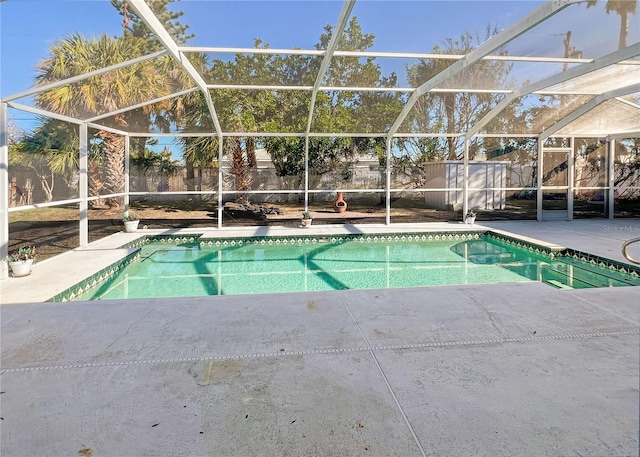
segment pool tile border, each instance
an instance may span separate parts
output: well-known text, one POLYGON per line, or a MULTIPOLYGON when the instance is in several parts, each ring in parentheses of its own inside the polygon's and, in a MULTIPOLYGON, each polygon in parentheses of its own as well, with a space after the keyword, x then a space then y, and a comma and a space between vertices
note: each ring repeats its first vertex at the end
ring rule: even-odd
POLYGON ((579 251, 571 249, 566 249, 562 254, 563 257, 570 257, 574 259, 589 263, 589 264, 598 266, 622 273, 628 274, 634 277, 640 277, 640 267, 638 267, 613 260, 604 258, 579 251))
POLYGON ((157 241, 168 244, 176 244, 195 243, 203 234, 194 234, 192 235, 147 235, 120 246, 120 249, 135 248, 139 248, 149 243, 157 241))
POLYGON ((513 237, 488 231, 484 235, 493 238, 514 246, 531 250, 538 253, 543 253, 554 259, 558 257, 568 257, 588 263, 592 265, 598 266, 622 273, 628 274, 634 277, 640 277, 640 267, 638 267, 614 260, 598 256, 569 248, 559 247, 547 247, 538 245, 513 237))
POLYGON ((145 245, 155 241, 168 244, 172 244, 195 243, 202 234, 196 234, 192 235, 147 235, 120 246, 120 249, 136 249, 136 251, 128 255, 122 259, 102 269, 98 272, 48 299, 47 302, 66 302, 74 299, 91 288, 98 286, 111 278, 126 266, 140 258, 140 248, 145 245))
POLYGON ((500 241, 506 244, 531 251, 536 253, 548 255, 552 259, 563 254, 561 253, 567 249, 563 247, 552 247, 544 246, 517 238, 489 231, 483 233, 486 237, 500 241))
POLYGON ((330 235, 311 235, 295 236, 296 235, 280 236, 228 237, 223 239, 217 238, 206 238, 202 237, 198 239, 199 244, 204 247, 219 246, 240 246, 246 244, 275 245, 284 244, 310 244, 331 242, 332 243, 343 243, 352 241, 377 243, 377 242, 400 241, 449 241, 479 239, 484 236, 485 232, 479 231, 444 231, 442 232, 393 233, 377 234, 352 234, 330 235))
POLYGON ((46 302, 64 302, 72 300, 88 290, 101 284, 110 279, 122 269, 131 263, 137 261, 141 255, 139 248, 137 250, 129 254, 125 257, 102 269, 96 273, 83 280, 71 287, 55 295, 46 302))

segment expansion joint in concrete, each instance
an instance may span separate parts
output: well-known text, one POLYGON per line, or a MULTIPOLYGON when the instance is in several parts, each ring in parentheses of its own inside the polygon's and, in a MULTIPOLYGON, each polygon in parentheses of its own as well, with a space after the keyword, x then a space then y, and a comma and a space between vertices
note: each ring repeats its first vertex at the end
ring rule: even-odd
POLYGON ((367 346, 359 347, 321 349, 298 351, 285 351, 245 354, 234 354, 194 357, 113 361, 91 362, 83 362, 54 365, 38 365, 7 368, 0 370, 0 375, 11 373, 37 371, 75 369, 159 364, 188 363, 206 361, 217 361, 275 357, 337 354, 359 352, 369 352, 375 357, 375 352, 382 351, 405 350, 431 348, 469 347, 515 343, 540 342, 550 340, 599 338, 632 335, 640 335, 640 329, 618 331, 536 336, 454 341, 414 343, 410 344, 384 345, 371 346, 365 337, 367 346))

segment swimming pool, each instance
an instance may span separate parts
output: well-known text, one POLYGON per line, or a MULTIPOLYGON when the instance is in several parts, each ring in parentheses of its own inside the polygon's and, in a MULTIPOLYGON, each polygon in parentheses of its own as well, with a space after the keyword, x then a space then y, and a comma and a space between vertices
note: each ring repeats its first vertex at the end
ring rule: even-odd
POLYGON ((54 297, 51 301, 250 294, 308 291, 437 286, 442 285, 540 281, 558 288, 578 288, 640 285, 638 270, 626 265, 569 250, 556 251, 489 232, 455 232, 457 233, 360 235, 329 237, 293 237, 214 240, 191 237, 160 236, 144 237, 131 246, 140 248, 121 262, 54 297))

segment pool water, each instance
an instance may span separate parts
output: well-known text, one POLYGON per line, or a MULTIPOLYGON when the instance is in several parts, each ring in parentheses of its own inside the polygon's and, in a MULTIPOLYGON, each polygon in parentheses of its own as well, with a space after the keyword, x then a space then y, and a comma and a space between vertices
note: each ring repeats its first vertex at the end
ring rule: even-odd
POLYGON ((607 287, 640 284, 640 278, 570 258, 555 258, 486 237, 462 241, 398 241, 366 242, 360 241, 274 244, 252 243, 210 247, 197 242, 177 245, 153 242, 142 247, 140 259, 121 270, 107 282, 77 296, 74 300, 82 300, 277 293, 284 292, 408 287, 534 281, 541 281, 558 288, 607 287))

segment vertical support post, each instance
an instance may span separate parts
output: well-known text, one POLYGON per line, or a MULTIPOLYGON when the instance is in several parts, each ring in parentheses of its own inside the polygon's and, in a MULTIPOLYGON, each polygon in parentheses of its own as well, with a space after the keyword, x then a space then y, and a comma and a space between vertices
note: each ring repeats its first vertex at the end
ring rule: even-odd
POLYGON ((385 196, 386 210, 385 208, 386 215, 385 224, 390 226, 391 198, 390 194, 391 184, 391 138, 387 136, 386 143, 386 150, 385 173, 385 196))
POLYGON ((128 216, 130 209, 130 153, 130 136, 128 133, 125 137, 125 152, 124 175, 125 180, 124 185, 124 190, 125 194, 124 199, 125 212, 128 216))
POLYGON ((574 188, 575 166, 575 144, 574 137, 570 137, 570 150, 568 156, 568 173, 567 206, 567 220, 573 220, 574 200, 574 188))
POLYGON ((80 247, 86 247, 88 244, 88 233, 89 229, 88 225, 88 127, 86 123, 82 123, 79 126, 79 193, 80 200, 79 207, 79 243, 80 247))
POLYGON ((309 139, 309 135, 305 135, 304 161, 304 211, 308 211, 309 199, 309 144, 310 140, 309 139))
POLYGON ((218 229, 221 229, 223 225, 223 177, 222 166, 223 162, 224 142, 224 138, 221 134, 218 138, 219 145, 218 150, 218 186, 217 193, 218 213, 217 217, 218 221, 217 225, 218 229))
POLYGON ((9 184, 8 169, 9 163, 8 140, 8 111, 6 103, 0 103, 0 211, 2 215, 0 225, 0 280, 8 278, 8 263, 4 260, 8 257, 9 235, 9 215, 8 211, 9 205, 9 184))
POLYGON ((543 198, 542 188, 543 182, 543 161, 544 139, 541 135, 538 138, 538 149, 537 172, 536 197, 537 218, 538 222, 543 220, 542 214, 543 212, 542 208, 543 198))
POLYGON ((615 210, 615 152, 616 142, 614 139, 610 139, 607 143, 607 184, 608 188, 607 209, 607 215, 609 219, 613 219, 615 210))
POLYGON ((466 214, 469 209, 469 179, 469 139, 465 135, 464 142, 463 167, 463 206, 462 210, 463 220, 464 220, 466 214))

